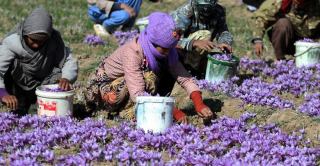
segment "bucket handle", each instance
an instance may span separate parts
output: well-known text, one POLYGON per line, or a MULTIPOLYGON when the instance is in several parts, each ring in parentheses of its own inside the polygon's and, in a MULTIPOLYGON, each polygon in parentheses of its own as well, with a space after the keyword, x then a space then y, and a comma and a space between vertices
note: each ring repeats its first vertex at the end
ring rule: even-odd
POLYGON ((296 57, 300 56, 307 52, 311 49, 320 48, 320 46, 312 46, 314 47, 310 47, 301 53, 293 55, 296 57))

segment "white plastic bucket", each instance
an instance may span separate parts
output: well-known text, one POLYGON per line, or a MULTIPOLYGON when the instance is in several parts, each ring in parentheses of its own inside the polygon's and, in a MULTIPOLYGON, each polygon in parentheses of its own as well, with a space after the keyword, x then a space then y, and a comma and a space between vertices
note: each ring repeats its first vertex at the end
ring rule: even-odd
POLYGON ((73 102, 74 90, 69 91, 55 92, 49 91, 46 89, 54 89, 58 88, 58 84, 54 84, 50 85, 45 85, 37 87, 36 91, 38 108, 38 115, 53 116, 71 116, 73 112, 73 102))
POLYGON ((137 123, 137 128, 141 128, 146 132, 151 131, 154 133, 161 133, 165 132, 165 130, 171 126, 173 121, 173 116, 172 114, 175 100, 171 97, 166 97, 146 96, 139 96, 136 100, 136 107, 135 107, 137 123))
POLYGON ((295 60, 296 66, 299 67, 309 67, 314 65, 320 62, 320 43, 314 42, 308 42, 298 41, 294 44, 296 49, 295 53, 296 52, 294 56, 296 57, 295 60))
POLYGON ((140 33, 141 32, 142 32, 148 24, 149 22, 148 17, 145 17, 141 18, 137 19, 137 20, 135 24, 138 28, 140 33))

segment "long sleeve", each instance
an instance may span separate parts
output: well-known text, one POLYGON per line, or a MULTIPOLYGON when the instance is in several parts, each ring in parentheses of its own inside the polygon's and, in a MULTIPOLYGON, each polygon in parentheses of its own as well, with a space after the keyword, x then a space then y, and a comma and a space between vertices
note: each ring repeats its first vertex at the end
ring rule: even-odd
POLYGON ((72 54, 69 48, 66 48, 66 51, 67 57, 64 64, 62 68, 62 78, 65 78, 69 80, 70 82, 74 83, 76 81, 78 74, 78 62, 74 57, 73 59, 72 54))
POLYGON ((266 30, 272 25, 276 22, 277 18, 276 18, 278 13, 279 14, 280 12, 282 0, 266 0, 255 13, 252 17, 252 20, 253 18, 255 22, 253 32, 253 39, 262 39, 264 35, 266 30))
POLYGON ((191 93, 195 91, 200 91, 200 90, 194 79, 191 74, 188 73, 188 72, 181 63, 182 62, 178 62, 175 66, 170 68, 170 72, 174 78, 176 78, 178 84, 180 84, 187 92, 190 97, 190 95, 191 93))
POLYGON ((5 43, 7 42, 3 41, 5 42, 1 45, 0 46, 0 88, 5 88, 4 81, 4 76, 8 69, 11 63, 15 57, 15 56, 14 52, 10 51, 6 46, 5 43))
POLYGON ((142 95, 145 91, 145 82, 143 76, 143 72, 141 69, 142 64, 142 60, 141 55, 137 54, 134 50, 129 49, 127 50, 121 54, 122 56, 122 60, 123 64, 122 65, 124 73, 124 77, 127 85, 130 96, 130 97, 134 102, 136 101, 136 97, 142 95))

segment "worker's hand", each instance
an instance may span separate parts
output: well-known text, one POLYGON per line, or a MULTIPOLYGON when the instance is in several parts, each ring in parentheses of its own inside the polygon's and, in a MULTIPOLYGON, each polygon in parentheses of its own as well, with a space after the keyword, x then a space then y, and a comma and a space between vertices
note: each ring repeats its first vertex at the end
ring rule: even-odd
POLYGON ((254 53, 258 56, 260 57, 262 55, 263 51, 263 43, 261 42, 257 42, 255 43, 254 44, 254 53))
POLYGON ((177 120, 178 124, 179 123, 187 124, 188 123, 187 120, 187 116, 184 116, 177 120))
POLYGON ((229 45, 225 43, 220 43, 222 44, 218 44, 219 49, 224 52, 225 50, 226 52, 227 53, 232 53, 232 47, 229 45))
POLYGON ((13 110, 16 110, 18 107, 18 101, 16 97, 17 96, 11 95, 6 95, 1 98, 3 99, 1 99, 4 104, 8 107, 13 110))
POLYGON ((129 13, 130 17, 135 17, 136 15, 136 14, 135 10, 131 7, 123 3, 121 3, 120 6, 120 8, 124 10, 129 13))
POLYGON ((71 84, 69 80, 65 78, 61 78, 59 81, 59 88, 65 91, 68 91, 72 89, 72 88, 71 84))
POLYGON ((201 117, 205 119, 209 119, 213 117, 213 114, 210 108, 208 107, 203 107, 202 110, 198 111, 197 110, 197 114, 201 117))
POLYGON ((174 108, 173 111, 173 117, 178 123, 182 123, 186 124, 187 122, 187 117, 184 112, 183 112, 179 109, 178 108, 174 108))
POLYGON ((214 43, 208 40, 194 40, 193 43, 193 47, 196 48, 203 50, 208 51, 212 50, 215 46, 216 47, 214 43))

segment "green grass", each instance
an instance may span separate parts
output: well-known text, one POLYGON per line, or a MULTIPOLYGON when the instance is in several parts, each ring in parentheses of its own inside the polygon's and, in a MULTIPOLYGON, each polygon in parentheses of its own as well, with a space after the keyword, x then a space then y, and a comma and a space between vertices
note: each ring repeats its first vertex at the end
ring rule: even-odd
MULTIPOLYGON (((78 58, 80 62, 80 74, 79 79, 85 79, 88 73, 94 70, 94 69, 100 61, 100 57, 106 56, 111 53, 117 48, 117 44, 113 42, 108 42, 108 45, 101 47, 93 47, 83 44, 83 40, 86 35, 94 33, 92 26, 94 24, 87 18, 87 5, 86 1, 72 0, 56 0, 52 1, 44 0, 35 0, 31 1, 17 0, 0 0, 0 11, 1 15, 0 20, 0 40, 4 37, 6 33, 10 31, 14 26, 22 20, 37 6, 44 6, 52 15, 54 23, 54 27, 60 31, 66 44, 72 48, 74 56, 78 58)), ((226 7, 227 13, 227 20, 229 27, 229 29, 232 33, 234 37, 234 54, 240 56, 251 54, 252 45, 250 44, 251 36, 251 30, 249 25, 252 25, 252 21, 249 19, 252 14, 246 11, 245 6, 236 6, 228 1, 226 0, 219 1, 226 7)), ((151 11, 163 11, 168 12, 175 9, 187 0, 177 0, 173 1, 165 0, 161 3, 155 3, 145 0, 143 2, 139 17, 147 16, 151 11)))

